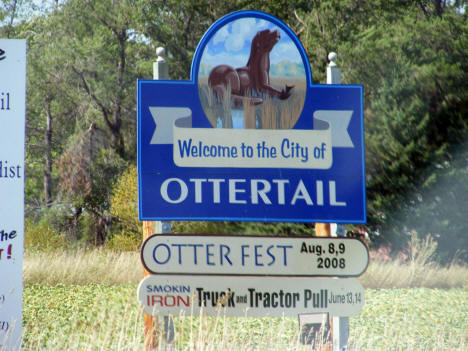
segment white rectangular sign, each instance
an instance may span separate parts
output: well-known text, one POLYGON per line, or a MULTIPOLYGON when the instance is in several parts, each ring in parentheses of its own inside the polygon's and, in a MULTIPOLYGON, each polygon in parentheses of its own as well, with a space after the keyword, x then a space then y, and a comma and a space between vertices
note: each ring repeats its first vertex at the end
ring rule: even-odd
POLYGON ((334 316, 351 316, 359 313, 364 304, 364 289, 356 278, 335 279, 331 278, 279 277, 266 277, 234 276, 224 279, 214 276, 180 276, 151 275, 142 280, 138 288, 138 298, 146 313, 153 315, 197 315, 201 313, 214 316, 219 314, 228 316, 243 317, 291 317, 303 313, 329 313, 334 316))
POLYGON ((0 350, 19 350, 21 346, 22 320, 22 292, 23 286, 22 275, 24 231, 24 159, 25 137, 25 97, 26 75, 26 41, 0 39, 0 197, 3 201, 0 201, 0 350))
POLYGON ((287 237, 244 236, 195 235, 153 235, 143 243, 141 251, 141 260, 146 269, 154 274, 249 275, 294 276, 359 276, 366 270, 368 263, 368 249, 360 240, 348 238, 287 237))

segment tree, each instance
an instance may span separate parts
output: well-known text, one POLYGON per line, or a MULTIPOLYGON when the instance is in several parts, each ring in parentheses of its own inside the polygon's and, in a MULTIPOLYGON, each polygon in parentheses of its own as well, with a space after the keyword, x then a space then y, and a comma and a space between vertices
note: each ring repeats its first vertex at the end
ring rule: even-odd
POLYGON ((136 1, 127 0, 113 1, 108 0, 94 1, 78 1, 72 0, 65 3, 57 13, 57 27, 62 37, 61 44, 63 49, 62 58, 67 67, 74 75, 78 90, 78 98, 83 102, 92 106, 92 119, 108 131, 113 141, 113 149, 122 159, 135 159, 135 135, 131 132, 135 127, 135 81, 137 77, 148 76, 147 70, 150 62, 148 47, 135 36, 135 21, 136 1))
POLYGON ((0 3, 0 37, 4 37, 8 39, 14 37, 15 29, 15 24, 23 15, 27 10, 29 6, 30 1, 24 0, 2 0, 0 3))
POLYGON ((382 239, 396 243, 409 228, 424 234, 436 232, 435 228, 440 228, 440 240, 453 240, 461 223, 467 224, 461 216, 450 216, 450 223, 442 226, 435 222, 445 222, 448 218, 440 218, 441 206, 451 207, 451 203, 442 204, 441 199, 448 200, 447 191, 453 196, 455 203, 466 197, 466 188, 459 183, 466 171, 468 164, 463 156, 468 134, 467 106, 468 98, 465 79, 467 50, 466 34, 468 29, 462 15, 448 12, 441 17, 423 18, 415 21, 413 16, 406 16, 393 24, 382 27, 373 26, 362 32, 359 43, 353 46, 347 44, 342 50, 350 59, 347 65, 349 76, 368 84, 366 95, 366 145, 368 182, 369 225, 382 234, 382 239), (448 183, 448 178, 453 181, 455 192, 440 185, 448 183), (431 223, 433 230, 421 222, 417 223, 416 218, 424 218, 431 223))
MULTIPOLYGON (((105 230, 113 219, 109 209, 111 182, 136 157, 135 108, 136 78, 150 78, 156 46, 166 46, 172 79, 187 79, 196 46, 210 25, 225 14, 236 10, 252 8, 271 13, 287 23, 299 36, 308 54, 315 82, 323 81, 328 51, 337 51, 344 83, 364 84, 369 228, 375 235, 375 240, 393 241, 407 231, 438 234, 443 240, 455 242, 465 223, 463 200, 465 196, 467 122, 466 117, 467 26, 466 1, 400 0, 366 2, 353 0, 299 1, 203 1, 79 0, 51 1, 42 11, 29 11, 36 2, 3 0, 0 6, 0 34, 28 38, 28 88, 27 203, 39 207, 60 203, 67 209, 72 228, 84 215, 92 219, 90 227, 96 228, 95 242, 101 243, 106 235, 105 230), (89 157, 90 137, 103 142, 96 147, 102 150, 89 157), (453 184, 453 188, 444 188, 445 184, 453 184)), ((216 226, 200 222, 187 228, 186 223, 177 223, 174 228, 179 231, 195 230, 266 231, 288 234, 311 229, 304 226, 229 223, 216 226)), ((439 239, 439 248, 445 247, 439 239)))
POLYGON ((189 1, 167 0, 157 0, 149 2, 140 2, 140 32, 144 33, 154 43, 154 47, 161 46, 165 47, 169 57, 169 68, 172 80, 189 79, 190 68, 196 48, 204 34, 215 21, 232 12, 240 10, 253 9, 269 13, 290 24, 293 29, 299 25, 294 15, 294 10, 306 11, 309 7, 309 2, 305 0, 294 1, 280 0, 272 2, 245 0, 225 0, 219 1, 211 0, 189 1))
MULTIPOLYGON (((74 210, 73 225, 76 229, 79 217, 86 211, 93 219, 92 238, 95 245, 103 245, 107 235, 107 227, 112 223, 112 218, 109 213, 111 190, 114 182, 124 169, 125 163, 113 150, 105 132, 92 123, 88 130, 79 134, 61 156, 60 161, 61 178, 60 185, 61 190, 65 192, 74 210)), ((77 239, 76 230, 73 233, 77 239)))
POLYGON ((27 114, 27 157, 28 161, 27 173, 28 177, 27 183, 28 199, 35 199, 35 205, 27 200, 27 205, 37 208, 43 206, 50 206, 56 199, 58 175, 54 169, 55 160, 62 151, 67 140, 74 131, 79 110, 69 90, 70 76, 63 68, 60 55, 60 48, 57 44, 57 39, 53 23, 47 16, 41 15, 21 27, 21 32, 25 33, 28 44, 28 61, 27 84, 28 97, 27 114), (37 165, 43 165, 41 170, 37 165))
POLYGON ((60 201, 66 201, 59 208, 67 208, 65 221, 69 223, 71 233, 76 237, 76 230, 82 215, 89 216, 88 225, 95 228, 94 242, 103 243, 109 222, 113 219, 108 212, 108 199, 112 185, 111 181, 123 168, 123 159, 134 160, 136 156, 135 109, 135 79, 150 68, 151 61, 145 57, 149 52, 146 45, 140 41, 131 24, 131 19, 135 12, 132 1, 111 2, 107 1, 67 1, 60 5, 56 4, 15 29, 28 39, 28 128, 27 171, 28 175, 27 200, 30 209, 40 209, 44 206, 58 205, 60 201), (90 130, 99 131, 100 139, 113 141, 97 147, 106 150, 89 157, 77 157, 84 149, 83 138, 90 130), (74 168, 78 172, 72 176, 74 168))

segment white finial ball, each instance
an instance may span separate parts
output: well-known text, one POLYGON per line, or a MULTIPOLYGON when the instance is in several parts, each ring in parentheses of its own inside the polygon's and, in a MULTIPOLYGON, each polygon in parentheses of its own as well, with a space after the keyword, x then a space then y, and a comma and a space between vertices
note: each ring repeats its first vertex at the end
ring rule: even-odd
POLYGON ((330 52, 328 55, 328 59, 333 62, 337 59, 337 54, 334 52, 330 52))
POLYGON ((164 56, 165 54, 165 48, 163 47, 158 47, 156 50, 157 57, 158 56, 164 56))

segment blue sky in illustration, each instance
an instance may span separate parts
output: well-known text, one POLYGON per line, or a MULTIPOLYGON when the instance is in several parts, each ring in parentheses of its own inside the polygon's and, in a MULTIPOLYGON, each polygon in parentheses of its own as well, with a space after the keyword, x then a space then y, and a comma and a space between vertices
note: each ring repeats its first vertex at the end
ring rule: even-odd
MULTIPOLYGON (((205 46, 201 61, 201 65, 205 65, 205 67, 212 67, 222 64, 226 64, 236 68, 241 67, 246 65, 250 54, 251 41, 257 32, 264 29, 277 30, 280 32, 281 39, 274 47, 270 54, 270 61, 271 65, 277 64, 284 61, 288 61, 292 64, 304 65, 298 49, 294 43, 286 33, 273 23, 262 19, 254 18, 240 18, 225 25, 218 30, 205 46)), ((200 74, 207 74, 200 69, 200 74)))

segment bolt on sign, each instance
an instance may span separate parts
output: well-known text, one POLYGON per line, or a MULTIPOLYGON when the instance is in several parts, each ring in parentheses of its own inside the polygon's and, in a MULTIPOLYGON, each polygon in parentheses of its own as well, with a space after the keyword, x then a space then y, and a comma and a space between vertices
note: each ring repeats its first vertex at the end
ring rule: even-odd
POLYGON ((294 317, 302 313, 329 313, 334 316, 351 316, 359 313, 364 304, 364 289, 356 278, 335 279, 331 278, 267 277, 233 276, 228 279, 221 279, 215 276, 184 276, 150 275, 141 281, 138 288, 138 298, 146 313, 153 315, 198 315, 202 313, 213 316, 221 315, 237 317, 294 317))
POLYGON ((348 238, 277 237, 244 236, 192 235, 154 235, 145 240, 141 249, 141 259, 144 266, 148 271, 154 274, 226 275, 285 276, 336 276, 345 277, 361 275, 367 268, 369 255, 366 247, 360 240, 348 238))
POLYGON ((258 11, 240 11, 227 15, 214 23, 200 41, 193 58, 190 81, 139 80, 137 86, 139 203, 139 220, 221 220, 366 223, 362 85, 327 85, 313 84, 308 58, 302 45, 291 29, 275 17, 258 11))
POLYGON ((22 274, 24 230, 24 157, 25 135, 25 99, 26 77, 26 41, 0 39, 0 197, 3 201, 0 201, 0 350, 19 350, 21 346, 22 322, 22 293, 23 287, 22 274))

